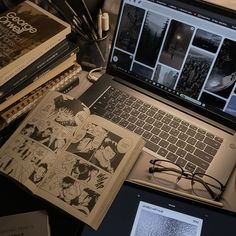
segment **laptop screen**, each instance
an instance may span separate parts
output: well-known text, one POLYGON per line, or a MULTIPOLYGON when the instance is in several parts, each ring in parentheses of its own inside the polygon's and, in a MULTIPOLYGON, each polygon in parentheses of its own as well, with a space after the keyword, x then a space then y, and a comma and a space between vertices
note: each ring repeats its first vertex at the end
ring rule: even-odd
POLYGON ((208 117, 217 119, 217 121, 225 122, 235 130, 236 115, 236 18, 232 12, 224 10, 220 10, 196 1, 154 0, 124 0, 121 5, 116 32, 114 36, 108 67, 108 72, 112 74, 117 75, 136 85, 138 85, 158 95, 161 95, 172 100, 204 114, 209 113, 208 117))

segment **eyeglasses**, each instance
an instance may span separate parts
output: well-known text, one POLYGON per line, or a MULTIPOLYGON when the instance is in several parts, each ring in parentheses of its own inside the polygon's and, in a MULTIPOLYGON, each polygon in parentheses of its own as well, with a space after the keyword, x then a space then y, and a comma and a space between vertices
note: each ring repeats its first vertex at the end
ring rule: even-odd
POLYGON ((193 173, 184 171, 184 169, 180 166, 168 160, 154 159, 155 160, 150 160, 150 162, 153 166, 149 168, 149 173, 153 174, 154 179, 158 179, 161 178, 160 173, 165 173, 173 177, 173 181, 177 180, 175 181, 176 185, 183 178, 187 179, 191 181, 191 189, 194 194, 201 197, 208 198, 212 200, 220 200, 222 194, 225 188, 223 184, 219 181, 213 177, 203 173, 193 173))

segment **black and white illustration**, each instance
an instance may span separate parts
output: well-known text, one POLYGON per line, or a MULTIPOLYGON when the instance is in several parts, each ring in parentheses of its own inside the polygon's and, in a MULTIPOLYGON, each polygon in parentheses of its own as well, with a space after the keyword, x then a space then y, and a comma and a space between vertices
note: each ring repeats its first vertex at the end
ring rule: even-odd
POLYGON ((51 172, 47 179, 41 184, 40 188, 41 188, 51 194, 55 197, 81 212, 82 213, 86 216, 88 216, 92 210, 96 203, 100 195, 96 192, 90 188, 79 181, 76 180, 70 176, 61 173, 56 171, 52 172, 51 172))
POLYGON ((67 151, 72 153, 90 162, 108 172, 113 174, 123 157, 130 147, 129 140, 125 140, 113 133, 106 130, 98 125, 92 123, 88 123, 80 132, 79 136, 76 137, 77 141, 71 143, 66 150, 67 151))
POLYGON ((181 213, 151 204, 141 201, 139 204, 132 230, 130 235, 133 236, 191 236, 201 236, 201 231, 203 220, 192 216, 181 213))
POLYGON ((76 179, 85 184, 98 191, 102 191, 102 190, 106 185, 110 179, 108 174, 90 163, 81 158, 79 158, 69 153, 65 153, 57 162, 56 168, 60 170, 64 173, 76 179))
POLYGON ((76 127, 82 124, 85 119, 89 113, 88 108, 77 100, 75 99, 71 99, 65 96, 62 95, 56 96, 53 101, 53 105, 50 112, 49 117, 59 124, 66 127, 76 127))
POLYGON ((50 121, 33 119, 30 123, 28 123, 24 126, 20 132, 21 134, 26 136, 33 140, 45 146, 51 150, 55 152, 57 152, 64 148, 65 145, 67 141, 68 135, 66 131, 62 129, 57 125, 50 121))
POLYGON ((20 135, 18 135, 14 143, 11 143, 5 150, 0 160, 0 169, 6 174, 14 178, 23 184, 31 175, 37 175, 37 177, 42 174, 42 177, 36 182, 38 183, 42 180, 46 173, 49 167, 53 165, 55 158, 51 152, 42 147, 38 146, 35 142, 20 135), (42 168, 39 168, 40 164, 42 168), (44 165, 42 166, 42 162, 44 165))

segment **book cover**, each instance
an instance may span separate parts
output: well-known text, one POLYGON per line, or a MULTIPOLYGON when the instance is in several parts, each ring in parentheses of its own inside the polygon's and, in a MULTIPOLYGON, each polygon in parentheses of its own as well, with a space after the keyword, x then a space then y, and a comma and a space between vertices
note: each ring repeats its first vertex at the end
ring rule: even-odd
POLYGON ((31 235, 38 236, 50 236, 50 229, 48 216, 46 211, 32 211, 34 212, 19 213, 19 214, 4 216, 0 217, 0 236, 33 236, 31 235))
POLYGON ((142 137, 114 123, 96 115, 91 115, 89 108, 78 100, 68 95, 53 91, 46 94, 29 114, 10 138, 6 142, 0 150, 0 173, 12 178, 37 196, 46 200, 80 220, 94 228, 97 229, 116 195, 142 150, 145 142, 142 137))
POLYGON ((50 13, 49 13, 35 4, 29 1, 25 1, 0 15, 0 48, 2 49, 0 52, 0 87, 11 78, 18 73, 61 41, 71 32, 71 28, 69 24, 61 20, 50 13))

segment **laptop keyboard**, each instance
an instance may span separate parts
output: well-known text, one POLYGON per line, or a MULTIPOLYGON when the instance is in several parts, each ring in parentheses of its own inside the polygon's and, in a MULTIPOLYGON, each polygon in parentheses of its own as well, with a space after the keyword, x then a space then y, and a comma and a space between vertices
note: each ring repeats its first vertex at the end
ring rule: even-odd
POLYGON ((110 87, 93 105, 91 108, 91 112, 106 118, 142 136, 146 141, 145 147, 165 158, 179 165, 184 169, 191 172, 198 172, 205 173, 224 139, 218 137, 211 133, 177 117, 143 101, 120 90, 110 87))

